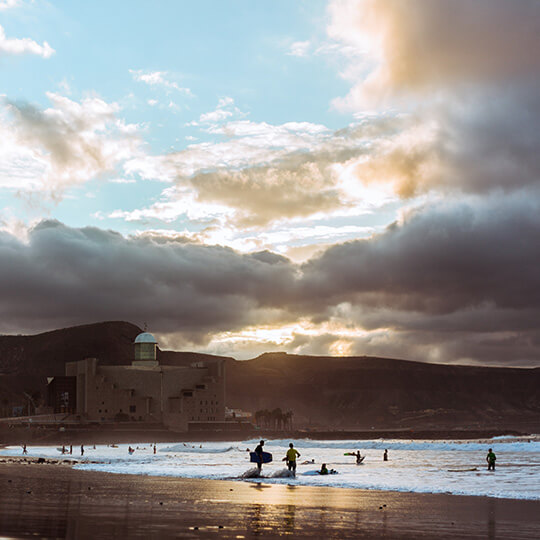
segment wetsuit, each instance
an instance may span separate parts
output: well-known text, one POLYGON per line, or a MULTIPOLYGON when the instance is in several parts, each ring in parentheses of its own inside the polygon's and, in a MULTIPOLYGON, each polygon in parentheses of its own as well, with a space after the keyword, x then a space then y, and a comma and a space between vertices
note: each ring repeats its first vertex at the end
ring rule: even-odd
POLYGON ((259 461, 257 462, 257 466, 260 471, 262 468, 263 459, 262 458, 263 448, 261 444, 259 444, 255 449, 255 451, 253 451, 257 454, 259 461))
POLYGON ((495 471, 495 465, 496 457, 494 453, 492 452, 488 452, 486 459, 488 463, 488 471, 490 470, 495 471))

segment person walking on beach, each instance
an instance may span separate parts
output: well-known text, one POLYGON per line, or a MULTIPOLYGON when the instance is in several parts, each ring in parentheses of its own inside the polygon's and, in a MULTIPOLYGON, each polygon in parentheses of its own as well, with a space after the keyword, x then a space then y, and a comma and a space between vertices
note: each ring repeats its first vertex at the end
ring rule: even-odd
POLYGON ((496 456, 492 450, 491 448, 490 448, 486 457, 486 460, 488 464, 488 471, 495 471, 495 466, 496 456))
POLYGON ((289 443, 289 449, 286 454, 286 458, 288 469, 288 470, 292 472, 295 477, 296 474, 296 465, 297 467, 296 459, 298 456, 299 458, 301 454, 294 448, 293 443, 289 443))
POLYGON ((388 461, 388 451, 386 448, 384 451, 383 457, 383 461, 388 461))
POLYGON ((262 469, 263 457, 262 455, 263 453, 264 440, 261 440, 259 444, 255 449, 255 453, 257 454, 258 459, 257 463, 257 467, 259 472, 260 473, 262 469))

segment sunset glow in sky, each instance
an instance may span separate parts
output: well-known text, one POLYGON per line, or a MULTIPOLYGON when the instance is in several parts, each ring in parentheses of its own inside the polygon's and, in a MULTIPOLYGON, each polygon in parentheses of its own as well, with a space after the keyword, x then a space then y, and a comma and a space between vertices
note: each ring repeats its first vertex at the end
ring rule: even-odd
POLYGON ((522 365, 540 365, 540 128, 540 2, 527 0, 333 0, 106 2, 0 0, 0 333, 31 333, 105 320, 125 320, 149 327, 163 347, 248 358, 273 349, 302 354, 388 356, 422 361, 522 365))

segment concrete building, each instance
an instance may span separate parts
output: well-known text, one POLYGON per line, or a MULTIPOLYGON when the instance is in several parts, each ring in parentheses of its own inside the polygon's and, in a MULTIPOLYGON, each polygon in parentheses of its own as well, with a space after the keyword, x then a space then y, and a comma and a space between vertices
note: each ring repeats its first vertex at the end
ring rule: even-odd
MULTIPOLYGON (((157 359, 157 341, 150 333, 144 332, 134 340, 134 359, 130 366, 101 366, 94 357, 66 364, 66 379, 74 381, 75 396, 70 396, 70 401, 75 403, 74 410, 82 419, 99 422, 122 421, 137 421, 162 423, 169 428, 181 431, 188 430, 191 424, 199 426, 205 423, 214 425, 225 421, 224 365, 221 359, 204 361, 184 366, 160 365, 157 359)), ((62 387, 67 385, 64 379, 62 387)))

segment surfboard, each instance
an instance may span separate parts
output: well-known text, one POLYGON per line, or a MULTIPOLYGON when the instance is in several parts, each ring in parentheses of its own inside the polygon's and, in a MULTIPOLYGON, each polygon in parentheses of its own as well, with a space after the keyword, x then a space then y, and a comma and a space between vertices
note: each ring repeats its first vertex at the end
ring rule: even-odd
MULTIPOLYGON (((262 463, 268 463, 272 462, 272 454, 267 452, 263 452, 262 455, 262 463)), ((254 452, 250 452, 250 462, 259 463, 259 458, 258 454, 254 452)))

